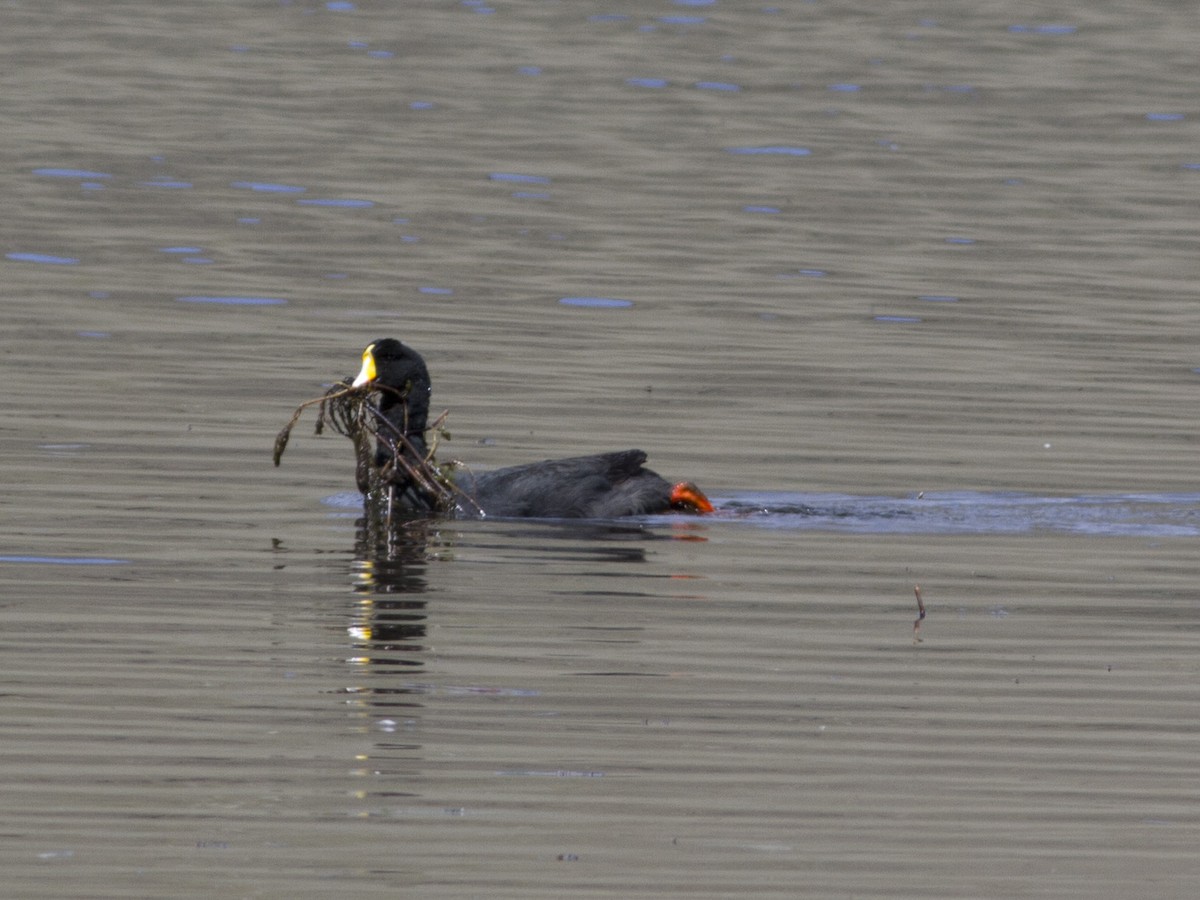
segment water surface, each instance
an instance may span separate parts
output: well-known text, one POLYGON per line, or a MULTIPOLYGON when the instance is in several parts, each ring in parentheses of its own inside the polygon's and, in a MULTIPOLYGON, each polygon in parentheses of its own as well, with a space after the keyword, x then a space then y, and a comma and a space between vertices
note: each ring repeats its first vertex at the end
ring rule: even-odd
POLYGON ((0 864, 12 896, 39 897, 894 897, 1190 897, 1200 879, 1197 698, 1196 272, 1195 13, 1188 5, 1068 4, 1053 11, 846 4, 250 4, 10 4, 0 14, 8 70, 4 156, 4 502, 0 565, 4 662, 0 864), (356 369, 363 346, 390 334, 426 355, 453 439, 440 451, 482 467, 637 445, 666 477, 694 479, 723 506, 720 516, 605 523, 423 522, 386 537, 358 527, 355 506, 323 502, 354 487, 349 444, 302 421, 278 470, 270 446, 295 406, 356 369), (918 583, 928 612, 914 636, 918 583))

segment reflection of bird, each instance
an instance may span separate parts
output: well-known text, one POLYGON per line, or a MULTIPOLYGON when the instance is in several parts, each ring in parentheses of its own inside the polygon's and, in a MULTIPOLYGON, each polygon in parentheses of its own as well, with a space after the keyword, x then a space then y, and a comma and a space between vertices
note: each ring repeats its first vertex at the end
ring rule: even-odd
MULTIPOLYGON (((538 462, 478 474, 463 470, 453 471, 454 487, 464 496, 450 512, 506 517, 605 518, 676 511, 696 513, 713 512, 713 506, 699 489, 688 482, 670 483, 643 465, 647 455, 639 450, 631 450, 538 462)), ((423 358, 412 349, 391 337, 372 342, 363 353, 361 371, 353 382, 355 387, 370 386, 380 389, 380 411, 392 429, 406 438, 401 453, 418 463, 426 453, 425 437, 432 384, 423 358)), ((393 468, 392 484, 402 505, 416 511, 432 511, 443 506, 399 467, 393 468)), ((381 428, 375 463, 383 467, 393 456, 381 428)))

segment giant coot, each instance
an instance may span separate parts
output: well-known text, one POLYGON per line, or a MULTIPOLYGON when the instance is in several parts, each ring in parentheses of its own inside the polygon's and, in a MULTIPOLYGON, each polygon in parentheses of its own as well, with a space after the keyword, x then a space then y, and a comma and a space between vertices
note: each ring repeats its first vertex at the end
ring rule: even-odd
MULTIPOLYGON (((456 468, 451 474, 458 499, 446 510, 446 502, 423 489, 399 466, 391 466, 393 495, 402 506, 417 512, 441 511, 467 515, 561 518, 606 518, 671 512, 708 513, 714 508, 702 492, 688 481, 673 485, 643 465, 647 457, 641 450, 630 450, 537 462, 481 473, 456 468)), ((362 354, 362 369, 352 383, 356 388, 369 385, 380 390, 379 409, 390 430, 405 437, 403 442, 379 440, 374 464, 382 467, 392 458, 392 445, 418 462, 427 453, 425 439, 432 386, 425 362, 417 352, 394 338, 373 341, 362 354)), ((366 493, 368 485, 360 479, 359 488, 366 493)))

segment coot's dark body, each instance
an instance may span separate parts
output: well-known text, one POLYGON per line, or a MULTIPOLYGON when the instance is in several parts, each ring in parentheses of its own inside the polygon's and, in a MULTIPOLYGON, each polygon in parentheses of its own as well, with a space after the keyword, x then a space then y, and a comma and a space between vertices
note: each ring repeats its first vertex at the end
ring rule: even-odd
POLYGON ((632 449, 613 453, 549 460, 476 474, 466 471, 455 472, 455 484, 488 515, 508 517, 605 518, 660 513, 671 509, 672 485, 656 473, 642 466, 648 457, 641 450, 632 449))
MULTIPOLYGON (((687 482, 673 485, 643 465, 648 456, 640 450, 633 449, 609 453, 542 461, 477 474, 463 467, 452 472, 455 486, 461 494, 453 509, 445 509, 443 501, 426 493, 399 467, 393 467, 392 484, 396 501, 415 512, 447 512, 470 516, 566 518, 608 518, 679 511, 712 512, 712 506, 702 492, 687 482)), ((426 454, 425 434, 432 386, 424 360, 417 352, 393 338, 375 340, 363 353, 363 369, 353 383, 359 386, 370 384, 380 390, 380 411, 390 424, 390 429, 408 439, 402 452, 416 462, 426 454)), ((376 464, 382 466, 390 460, 393 452, 382 439, 376 450, 376 464)), ((360 488, 365 493, 368 486, 360 481, 360 488)))

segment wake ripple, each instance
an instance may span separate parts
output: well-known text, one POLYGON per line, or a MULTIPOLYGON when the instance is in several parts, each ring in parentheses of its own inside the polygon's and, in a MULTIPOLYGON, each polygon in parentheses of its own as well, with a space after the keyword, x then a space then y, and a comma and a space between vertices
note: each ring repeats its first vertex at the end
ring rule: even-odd
POLYGON ((957 492, 928 493, 910 498, 832 494, 803 494, 748 492, 715 499, 721 514, 766 527, 863 533, 1026 534, 1038 531, 1102 536, 1187 537, 1200 536, 1200 494, 1163 493, 1050 497, 1013 493, 957 492))

